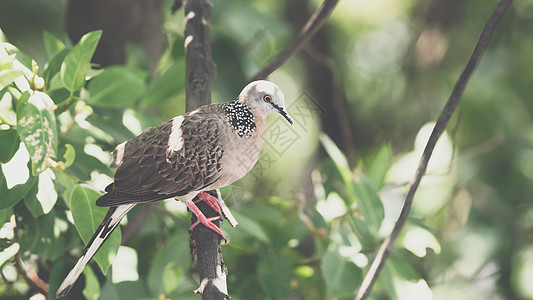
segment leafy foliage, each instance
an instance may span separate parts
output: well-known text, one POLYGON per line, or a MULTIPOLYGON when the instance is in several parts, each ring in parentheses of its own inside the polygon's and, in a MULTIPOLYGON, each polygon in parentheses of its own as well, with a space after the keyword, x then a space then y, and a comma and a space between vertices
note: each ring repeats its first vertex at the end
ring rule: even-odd
MULTIPOLYGON (((71 199, 75 199, 75 201, 71 201, 71 207, 72 215, 76 228, 85 244, 87 244, 100 224, 106 214, 107 209, 103 207, 97 207, 95 203, 100 194, 90 189, 77 185, 72 192, 71 199)), ((104 275, 117 253, 121 238, 120 237, 120 231, 114 231, 105 243, 99 250, 94 257, 95 260, 99 265, 104 275)))
MULTIPOLYGON (((223 246, 229 293, 235 299, 353 299, 379 245, 392 228, 432 124, 428 122, 438 113, 458 70, 462 68, 492 2, 467 2, 449 9, 455 13, 444 20, 420 13, 428 3, 396 1, 370 6, 341 0, 317 43, 306 45, 305 50, 270 77, 286 91, 286 100, 296 124, 285 127, 272 115, 263 152, 251 175, 221 191, 240 225, 235 229, 222 225, 229 242, 223 246), (341 121, 344 131, 327 123, 341 121), (355 140, 353 153, 346 134, 355 140)), ((23 278, 35 274, 48 285, 47 298, 54 299, 55 291, 106 213, 94 203, 113 175, 109 167, 113 147, 165 119, 184 112, 185 74, 181 12, 166 16, 164 29, 169 45, 152 69, 143 63, 143 53, 129 44, 125 65, 101 67, 90 62, 102 38, 102 31, 89 32, 73 45, 64 31, 50 28, 30 43, 10 34, 4 9, 0 10, 0 25, 6 35, 0 34, 0 204, 0 252, 0 296, 29 298, 40 291, 23 278)), ((531 123, 530 83, 533 45, 529 3, 517 1, 509 27, 497 36, 460 104, 461 115, 440 140, 415 199, 411 215, 373 292, 376 299, 533 298, 529 281, 532 268, 531 217, 531 123)), ((190 292, 199 286, 195 267, 191 267, 187 230, 190 218, 182 205, 171 200, 134 208, 87 268, 67 299, 199 299, 190 292)), ((306 1, 292 1, 243 3, 242 1, 215 1, 212 17, 213 54, 218 70, 214 93, 216 102, 233 99, 245 82, 297 32, 306 1), (298 5, 296 17, 290 5, 298 5)), ((26 8, 23 20, 33 28, 17 33, 22 37, 40 27, 27 14, 39 8, 26 8)))
POLYGON ((102 33, 101 31, 96 31, 89 33, 82 37, 79 42, 65 57, 61 65, 60 72, 60 76, 63 86, 72 93, 80 90, 85 84, 85 78, 90 62, 102 33))
POLYGON ((37 175, 45 170, 52 165, 52 159, 55 159, 57 148, 57 133, 55 115, 53 111, 54 104, 50 97, 44 93, 38 92, 30 96, 28 92, 24 92, 19 100, 17 107, 17 130, 21 139, 24 143, 30 155, 33 176, 37 175))

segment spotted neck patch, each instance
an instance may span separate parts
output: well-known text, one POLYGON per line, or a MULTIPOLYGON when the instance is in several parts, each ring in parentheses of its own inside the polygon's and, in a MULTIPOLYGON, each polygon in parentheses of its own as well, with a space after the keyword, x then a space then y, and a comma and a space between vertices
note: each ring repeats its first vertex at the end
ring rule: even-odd
POLYGON ((256 125, 254 121, 255 117, 247 105, 237 101, 232 101, 234 102, 229 102, 224 105, 224 110, 229 121, 232 127, 237 133, 240 137, 251 134, 256 128, 256 125))

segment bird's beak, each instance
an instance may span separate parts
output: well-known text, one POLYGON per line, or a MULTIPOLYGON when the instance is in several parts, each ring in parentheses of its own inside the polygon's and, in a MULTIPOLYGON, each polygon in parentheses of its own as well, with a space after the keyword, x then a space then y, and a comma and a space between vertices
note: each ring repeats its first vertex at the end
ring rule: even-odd
POLYGON ((285 109, 280 109, 279 112, 291 125, 293 124, 293 120, 292 118, 285 109))

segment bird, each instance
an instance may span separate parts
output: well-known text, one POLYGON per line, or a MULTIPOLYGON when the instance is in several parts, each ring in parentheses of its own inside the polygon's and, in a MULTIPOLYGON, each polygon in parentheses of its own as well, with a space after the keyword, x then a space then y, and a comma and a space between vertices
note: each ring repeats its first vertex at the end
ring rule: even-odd
POLYGON ((234 101, 204 105, 195 110, 175 117, 155 127, 148 129, 138 136, 117 145, 113 152, 113 160, 110 167, 116 169, 113 182, 105 188, 105 193, 96 201, 96 205, 110 208, 81 255, 56 292, 58 298, 67 295, 88 263, 126 214, 137 204, 173 198, 184 203, 197 217, 198 221, 191 228, 201 223, 225 239, 222 230, 211 222, 221 218, 220 208, 226 208, 221 200, 204 192, 227 186, 245 176, 257 162, 266 132, 266 118, 269 114, 276 113, 281 114, 292 126, 293 120, 285 106, 284 94, 277 85, 269 81, 259 80, 247 84, 234 101), (193 201, 196 196, 205 201, 219 213, 219 217, 206 218, 193 201))

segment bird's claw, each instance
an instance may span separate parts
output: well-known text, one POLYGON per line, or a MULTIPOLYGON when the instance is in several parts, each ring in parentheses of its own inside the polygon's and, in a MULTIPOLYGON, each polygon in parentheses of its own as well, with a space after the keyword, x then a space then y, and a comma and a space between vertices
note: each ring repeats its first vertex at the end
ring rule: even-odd
POLYGON ((212 221, 221 220, 222 216, 221 215, 207 218, 202 212, 196 205, 193 201, 187 201, 186 204, 189 209, 194 213, 197 218, 197 221, 193 224, 191 226, 188 231, 192 231, 197 225, 201 223, 209 229, 213 230, 214 232, 218 234, 226 241, 228 241, 227 240, 221 229, 213 223, 212 222, 212 221))

